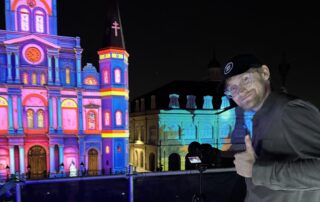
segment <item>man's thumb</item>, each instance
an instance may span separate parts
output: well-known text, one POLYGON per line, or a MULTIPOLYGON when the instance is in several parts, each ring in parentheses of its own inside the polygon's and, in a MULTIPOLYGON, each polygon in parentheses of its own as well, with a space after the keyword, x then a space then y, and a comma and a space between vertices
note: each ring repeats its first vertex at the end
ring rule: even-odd
POLYGON ((254 152, 254 151, 251 140, 249 135, 246 135, 245 138, 246 151, 249 152, 254 152))

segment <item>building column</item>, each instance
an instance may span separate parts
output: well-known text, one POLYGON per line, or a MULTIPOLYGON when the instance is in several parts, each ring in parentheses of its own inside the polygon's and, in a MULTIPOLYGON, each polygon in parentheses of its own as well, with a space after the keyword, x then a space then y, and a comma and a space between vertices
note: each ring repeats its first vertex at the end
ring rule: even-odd
POLYGON ((14 151, 14 146, 9 146, 10 163, 10 174, 15 174, 15 166, 14 151))
POLYGON ((50 152, 49 150, 50 154, 50 173, 56 173, 55 166, 55 162, 54 149, 54 145, 50 145, 50 152))
POLYGON ((12 97, 10 94, 8 97, 8 106, 9 104, 8 108, 9 122, 9 133, 14 133, 13 122, 13 106, 12 97))
POLYGON ((60 73, 59 66, 59 61, 57 56, 54 56, 55 62, 55 84, 59 85, 60 83, 60 76, 59 71, 60 73))
POLYGON ((84 140, 83 136, 80 136, 79 139, 79 155, 80 159, 79 157, 80 163, 85 163, 84 152, 84 140))
POLYGON ((15 54, 15 62, 16 66, 15 68, 16 72, 15 77, 15 83, 18 83, 22 82, 20 80, 20 69, 19 58, 19 54, 17 51, 15 54))
POLYGON ((82 134, 83 132, 83 118, 82 103, 82 96, 81 92, 78 92, 78 104, 79 120, 79 133, 82 134))
POLYGON ((82 87, 81 72, 81 57, 82 49, 77 49, 76 52, 76 63, 77 79, 77 87, 82 87))
POLYGON ((51 85, 53 84, 52 75, 52 59, 50 55, 47 56, 48 62, 48 84, 51 85))
POLYGON ((64 163, 64 146, 63 145, 59 145, 59 163, 61 163, 59 164, 64 163))
POLYGON ((48 100, 49 104, 49 132, 52 133, 54 132, 53 121, 53 112, 54 114, 53 109, 52 96, 49 96, 49 102, 48 100))
POLYGON ((25 166, 24 162, 25 164, 25 159, 24 154, 25 154, 24 150, 24 146, 19 146, 19 151, 20 165, 20 174, 24 174, 25 172, 25 166))
POLYGON ((18 104, 17 108, 18 112, 18 133, 21 134, 22 134, 23 129, 22 124, 23 123, 22 120, 22 106, 21 95, 18 95, 17 98, 17 103, 18 101, 17 105, 18 104))
POLYGON ((13 53, 9 52, 7 54, 7 61, 8 75, 7 80, 8 82, 12 82, 12 69, 11 58, 11 54, 13 53))
POLYGON ((61 103, 59 95, 57 98, 57 108, 58 124, 58 132, 62 132, 62 114, 61 103))

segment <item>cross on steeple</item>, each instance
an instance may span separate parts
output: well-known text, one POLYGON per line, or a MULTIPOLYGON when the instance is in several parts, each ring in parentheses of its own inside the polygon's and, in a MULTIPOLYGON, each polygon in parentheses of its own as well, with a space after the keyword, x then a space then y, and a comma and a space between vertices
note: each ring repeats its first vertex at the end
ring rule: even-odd
POLYGON ((113 29, 114 29, 115 35, 117 38, 118 34, 118 30, 120 30, 119 23, 118 25, 117 21, 114 21, 112 25, 113 25, 112 28, 113 29))

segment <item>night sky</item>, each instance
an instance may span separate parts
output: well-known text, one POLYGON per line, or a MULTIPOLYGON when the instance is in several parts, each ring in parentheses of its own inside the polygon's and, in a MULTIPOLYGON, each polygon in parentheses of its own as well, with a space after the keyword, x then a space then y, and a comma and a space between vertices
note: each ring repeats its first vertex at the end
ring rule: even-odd
MULTIPOLYGON (((174 80, 201 80, 207 75, 207 66, 215 50, 217 59, 222 65, 232 56, 238 53, 254 53, 271 68, 273 86, 277 89, 280 85, 278 66, 282 60, 282 54, 286 53, 286 58, 291 67, 287 80, 287 88, 289 92, 310 101, 320 107, 320 97, 317 92, 319 87, 320 36, 319 25, 320 14, 314 2, 291 1, 287 3, 280 1, 233 0, 183 1, 166 0, 156 1, 141 1, 119 0, 123 31, 127 50, 130 55, 129 60, 129 79, 130 97, 132 98, 152 90, 174 80)), ((88 61, 98 67, 98 57, 96 53, 98 49, 103 48, 106 16, 108 1, 100 1, 58 0, 58 34, 66 36, 80 36, 83 53, 83 67, 88 61)), ((4 29, 4 17, 3 8, 4 0, 1 0, 1 20, 0 29, 4 29)))

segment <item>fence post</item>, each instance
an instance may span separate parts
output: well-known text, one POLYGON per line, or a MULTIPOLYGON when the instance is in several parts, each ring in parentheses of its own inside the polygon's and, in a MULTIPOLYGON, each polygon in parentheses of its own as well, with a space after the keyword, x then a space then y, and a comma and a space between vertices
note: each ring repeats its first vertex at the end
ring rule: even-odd
POLYGON ((16 184, 16 202, 21 202, 21 187, 19 182, 17 183, 16 184))
POLYGON ((134 202, 134 185, 133 170, 133 166, 131 165, 130 164, 128 168, 129 182, 129 202, 134 202))

